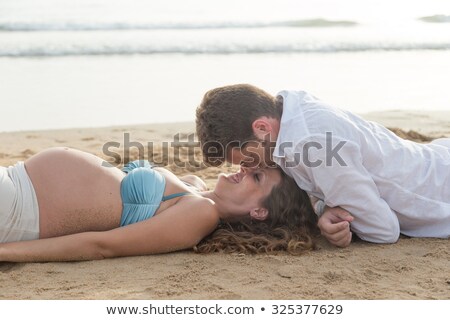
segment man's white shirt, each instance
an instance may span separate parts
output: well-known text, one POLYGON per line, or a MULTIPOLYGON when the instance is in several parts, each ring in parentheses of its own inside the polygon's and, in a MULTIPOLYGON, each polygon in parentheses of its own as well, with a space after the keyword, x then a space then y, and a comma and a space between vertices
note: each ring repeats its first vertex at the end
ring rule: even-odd
POLYGON ((323 200, 330 207, 340 206, 351 213, 355 218, 351 225, 352 230, 361 238, 368 241, 380 243, 389 243, 397 241, 400 233, 416 237, 450 237, 450 138, 427 144, 421 144, 399 138, 389 130, 376 123, 367 121, 356 115, 327 105, 308 93, 301 91, 281 91, 278 95, 283 98, 283 111, 278 138, 273 154, 274 160, 286 173, 294 178, 299 186, 311 195, 323 200))

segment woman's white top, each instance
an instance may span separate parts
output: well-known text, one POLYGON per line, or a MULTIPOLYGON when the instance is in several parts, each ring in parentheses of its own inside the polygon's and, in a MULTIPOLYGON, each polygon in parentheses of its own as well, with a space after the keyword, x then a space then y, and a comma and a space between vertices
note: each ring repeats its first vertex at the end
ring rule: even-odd
POLYGON ((311 195, 323 200, 330 207, 340 206, 355 216, 350 228, 363 240, 380 243, 396 242, 400 233, 414 237, 450 237, 450 139, 438 139, 436 143, 422 144, 402 139, 384 127, 374 122, 367 121, 356 115, 327 105, 308 93, 301 91, 281 91, 278 95, 283 98, 283 110, 277 142, 273 153, 274 161, 296 180, 297 184, 311 195))

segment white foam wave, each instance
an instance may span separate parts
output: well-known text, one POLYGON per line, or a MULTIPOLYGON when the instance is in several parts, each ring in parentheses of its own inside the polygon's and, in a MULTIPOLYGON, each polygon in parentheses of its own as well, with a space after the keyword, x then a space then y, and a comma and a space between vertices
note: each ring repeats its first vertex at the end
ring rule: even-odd
POLYGON ((50 47, 44 46, 33 46, 14 48, 0 48, 0 57, 47 57, 66 56, 111 55, 139 55, 162 54, 244 54, 267 53, 324 53, 347 52, 380 51, 397 51, 420 50, 450 50, 450 41, 446 43, 413 43, 409 44, 405 43, 401 44, 395 43, 388 44, 378 43, 355 43, 351 44, 345 43, 323 44, 298 44, 266 46, 258 45, 214 45, 199 47, 190 47, 173 45, 161 46, 144 45, 138 46, 126 46, 117 45, 113 46, 109 45, 103 46, 79 47, 75 45, 71 46, 50 47))
POLYGON ((223 29, 246 28, 290 27, 295 28, 320 27, 347 27, 356 26, 357 22, 353 21, 339 20, 330 20, 318 18, 316 19, 294 20, 267 22, 252 22, 234 21, 212 22, 181 22, 171 23, 165 22, 155 23, 145 22, 141 23, 133 22, 74 22, 22 22, 18 21, 12 22, 0 22, 0 31, 26 31, 30 32, 35 31, 95 31, 140 30, 177 30, 184 29, 188 30, 199 29, 223 29))

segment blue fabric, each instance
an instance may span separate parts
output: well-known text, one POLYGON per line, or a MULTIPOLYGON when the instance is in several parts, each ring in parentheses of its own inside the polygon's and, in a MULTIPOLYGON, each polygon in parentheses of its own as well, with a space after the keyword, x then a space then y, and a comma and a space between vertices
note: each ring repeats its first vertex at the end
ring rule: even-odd
POLYGON ((162 202, 173 199, 174 198, 178 197, 183 196, 189 193, 190 192, 180 192, 182 193, 177 193, 171 194, 167 196, 163 196, 162 201, 162 202))
POLYGON ((151 218, 155 213, 160 205, 164 194, 165 186, 165 179, 160 173, 154 170, 148 161, 136 160, 125 165, 122 170, 127 174, 121 184, 121 194, 123 205, 121 221, 120 225, 123 226, 145 220, 151 218))
POLYGON ((189 192, 177 193, 164 197, 164 194, 166 182, 164 176, 157 171, 153 169, 151 164, 145 160, 136 160, 125 165, 122 171, 127 173, 121 183, 121 193, 123 208, 120 226, 124 226, 145 220, 151 218, 155 213, 159 207, 161 202, 187 194, 189 192))

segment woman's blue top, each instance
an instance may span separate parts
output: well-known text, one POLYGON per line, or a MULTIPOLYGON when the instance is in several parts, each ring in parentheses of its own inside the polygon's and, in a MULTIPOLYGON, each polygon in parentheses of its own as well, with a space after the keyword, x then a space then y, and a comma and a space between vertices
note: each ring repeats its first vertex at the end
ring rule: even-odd
POLYGON ((136 160, 125 165, 122 171, 128 174, 122 180, 120 189, 122 198, 123 208, 120 226, 124 226, 145 220, 151 218, 155 213, 162 202, 170 199, 188 194, 190 192, 177 193, 164 197, 164 194, 166 182, 164 176, 156 170, 152 169, 152 165, 146 160, 136 160))

